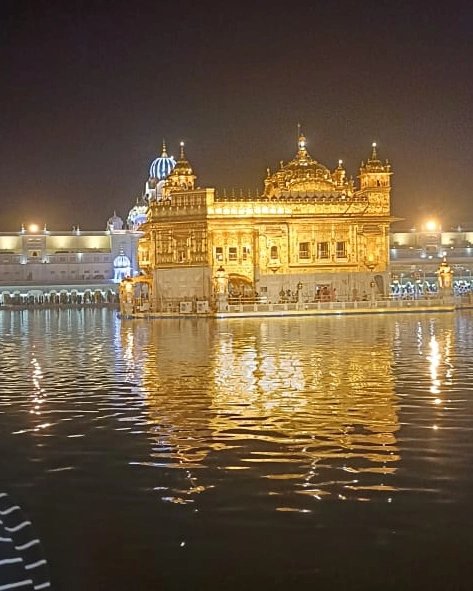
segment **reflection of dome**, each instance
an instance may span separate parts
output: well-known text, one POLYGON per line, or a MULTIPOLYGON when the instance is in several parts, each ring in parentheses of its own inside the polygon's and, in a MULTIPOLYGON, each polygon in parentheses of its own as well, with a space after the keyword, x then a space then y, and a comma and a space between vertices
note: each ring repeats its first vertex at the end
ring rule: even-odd
POLYGON ((170 157, 167 155, 165 143, 163 141, 163 150, 161 156, 157 158, 151 163, 149 171, 149 175, 150 179, 155 179, 162 180, 167 178, 174 168, 176 164, 176 162, 172 156, 170 157))
POLYGON ((113 261, 114 268, 118 269, 129 268, 131 265, 130 259, 124 254, 122 253, 115 257, 114 262, 113 261))
POLYGON ((306 149, 306 139, 303 134, 299 134, 298 145, 298 151, 294 159, 286 164, 281 162, 280 169, 272 174, 268 168, 268 175, 264 182, 265 186, 264 193, 266 197, 288 197, 302 195, 333 195, 337 196, 351 194, 353 190, 352 183, 345 178, 345 172, 340 161, 337 169, 333 173, 325 166, 312 158, 306 149))

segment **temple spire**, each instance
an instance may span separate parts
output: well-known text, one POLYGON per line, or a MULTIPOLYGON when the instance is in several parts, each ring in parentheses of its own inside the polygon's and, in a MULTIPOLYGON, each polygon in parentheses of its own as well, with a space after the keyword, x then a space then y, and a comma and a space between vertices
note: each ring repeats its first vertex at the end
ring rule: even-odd
POLYGON ((371 160, 377 160, 377 152, 376 147, 377 149, 377 144, 378 143, 374 142, 372 144, 372 149, 371 160))
POLYGON ((302 131, 301 125, 302 124, 298 123, 298 158, 301 159, 307 158, 306 139, 302 131))

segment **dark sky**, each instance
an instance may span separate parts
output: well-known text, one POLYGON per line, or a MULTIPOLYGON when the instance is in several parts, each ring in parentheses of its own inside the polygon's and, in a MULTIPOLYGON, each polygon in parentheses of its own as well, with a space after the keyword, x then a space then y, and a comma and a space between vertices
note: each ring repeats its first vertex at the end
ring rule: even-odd
POLYGON ((114 208, 124 218, 145 184, 151 159, 160 153, 163 136, 174 154, 182 138, 201 186, 261 188, 266 169, 294 156, 298 122, 302 123, 312 156, 332 169, 342 157, 350 174, 357 175, 360 161, 368 156, 372 140, 378 141, 380 157, 389 158, 394 168, 393 213, 406 219, 405 226, 420 224, 427 215, 438 215, 444 226, 473 224, 473 51, 472 46, 473 10, 468 3, 445 2, 357 1, 215 2, 174 0, 149 2, 33 0, 0 1, 0 179, 0 231, 16 231, 22 222, 46 222, 51 229, 66 229, 78 224, 85 229, 103 229, 114 208))

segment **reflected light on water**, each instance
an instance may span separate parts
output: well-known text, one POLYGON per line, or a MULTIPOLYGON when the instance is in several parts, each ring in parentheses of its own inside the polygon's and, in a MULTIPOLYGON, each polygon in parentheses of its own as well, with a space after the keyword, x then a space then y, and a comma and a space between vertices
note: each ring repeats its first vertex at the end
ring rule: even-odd
MULTIPOLYGON (((336 351, 331 343, 316 347, 318 337, 308 323, 297 325, 298 339, 288 338, 292 323, 252 323, 228 325, 217 324, 202 348, 202 335, 194 325, 180 326, 180 349, 176 348, 172 335, 163 324, 150 323, 143 364, 143 380, 154 442, 151 454, 153 467, 192 471, 188 485, 184 483, 176 502, 183 502, 183 490, 201 492, 217 485, 202 469, 217 462, 220 470, 244 474, 245 479, 256 478, 268 483, 263 488, 269 496, 286 495, 288 491, 316 499, 335 497, 365 498, 367 492, 388 490, 386 479, 394 474, 400 453, 396 443, 396 432, 399 428, 391 367, 392 357, 387 341, 384 347, 371 341, 358 350, 353 350, 352 341, 340 342, 336 351), (205 358, 209 369, 194 370, 205 358), (192 361, 192 371, 187 370, 192 361)), ((131 343, 126 327, 123 334, 123 344, 131 343)))
MULTIPOLYGON (((394 575, 403 555, 411 558, 404 566, 409 589, 412 567, 419 571, 420 588, 426 588, 425 571, 438 563, 439 585, 462 585, 469 577, 456 572, 458 555, 468 573, 472 479, 470 465, 473 452, 473 312, 384 315, 361 317, 286 318, 233 320, 189 319, 120 322, 113 312, 89 310, 0 312, 1 371, 0 416, 4 480, 32 512, 55 568, 63 563, 64 589, 93 589, 98 580, 109 581, 111 589, 154 588, 167 568, 178 588, 188 588, 206 571, 210 589, 242 565, 246 580, 230 588, 242 589, 249 580, 269 589, 278 579, 285 588, 317 586, 312 575, 321 567, 320 588, 369 588, 384 588, 388 571, 394 575), (136 572, 150 574, 150 581, 135 580, 136 572), (448 561, 438 561, 444 548, 448 561), (214 574, 220 564, 220 580, 214 574), (258 578, 269 573, 272 580, 258 578)), ((406 588, 398 576, 393 588, 406 588)))
MULTIPOLYGON (((466 402, 458 401, 451 383, 458 379, 457 342, 451 319, 445 317, 274 319, 214 321, 188 319, 151 322, 113 320, 110 315, 90 314, 44 314, 40 316, 11 317, 16 324, 4 325, 3 354, 4 387, 0 399, 0 407, 15 419, 7 424, 15 438, 33 435, 39 459, 49 457, 47 470, 60 474, 63 467, 87 465, 91 443, 95 441, 97 458, 107 456, 106 467, 126 465, 134 481, 167 503, 194 505, 204 494, 223 500, 224 509, 238 510, 263 500, 266 509, 285 511, 313 511, 313 503, 327 500, 385 500, 414 487, 402 481, 403 456, 419 446, 419 428, 430 435, 421 457, 439 456, 453 416, 466 402), (122 442, 123 452, 115 452, 117 441, 122 442), (19 378, 28 375, 28 386, 19 378)), ((439 490, 438 481, 428 490, 439 490)), ((416 488, 426 488, 422 480, 416 488)))
POLYGON ((433 394, 438 394, 440 391, 439 387, 441 383, 438 377, 438 369, 440 364, 441 358, 439 344, 437 341, 435 336, 432 336, 429 343, 430 355, 427 357, 430 362, 430 369, 431 383, 430 392, 433 394))

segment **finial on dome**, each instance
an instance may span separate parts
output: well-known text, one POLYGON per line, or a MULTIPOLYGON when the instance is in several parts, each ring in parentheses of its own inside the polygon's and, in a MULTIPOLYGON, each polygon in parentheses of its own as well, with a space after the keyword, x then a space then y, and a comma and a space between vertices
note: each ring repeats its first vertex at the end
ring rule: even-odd
POLYGON ((162 152, 161 157, 167 157, 167 152, 165 139, 163 137, 162 148, 162 152))
POLYGON ((372 142, 372 149, 371 160, 376 160, 377 158, 377 152, 376 147, 377 149, 377 144, 376 142, 372 142))
POLYGON ((340 159, 338 161, 338 166, 341 167, 342 167, 343 163, 343 161, 344 160, 340 159))
POLYGON ((185 145, 184 141, 180 141, 180 160, 185 160, 185 156, 184 149, 185 145))
POLYGON ((304 150, 306 147, 306 139, 304 135, 300 134, 298 140, 298 145, 300 150, 304 150))
POLYGON ((300 123, 298 123, 298 158, 306 158, 308 155, 306 147, 306 139, 302 131, 302 127, 300 123))

